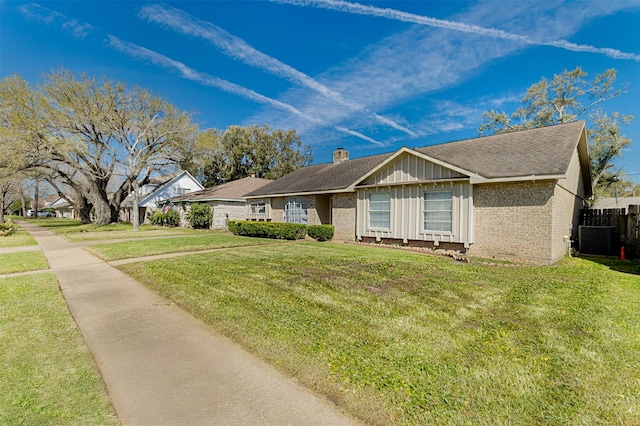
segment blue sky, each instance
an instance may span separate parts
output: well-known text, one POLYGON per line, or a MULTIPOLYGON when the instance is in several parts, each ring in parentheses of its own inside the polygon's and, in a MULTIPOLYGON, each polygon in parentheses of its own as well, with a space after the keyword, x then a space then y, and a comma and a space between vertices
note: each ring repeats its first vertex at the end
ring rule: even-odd
POLYGON ((603 105, 604 109, 634 115, 637 119, 622 132, 633 141, 617 165, 624 168, 632 180, 640 183, 640 1, 451 1, 396 1, 376 2, 308 1, 187 1, 158 3, 131 1, 46 1, 24 2, 0 0, 0 78, 17 73, 36 84, 44 73, 61 68, 140 85, 192 114, 201 127, 225 129, 228 125, 268 124, 275 128, 295 128, 305 144, 311 145, 315 163, 330 161, 333 149, 344 146, 356 157, 392 151, 402 146, 415 147, 474 137, 483 112, 491 108, 512 113, 529 85, 543 78, 580 66, 592 77, 609 68, 617 68, 619 82, 629 84, 627 93, 603 105))

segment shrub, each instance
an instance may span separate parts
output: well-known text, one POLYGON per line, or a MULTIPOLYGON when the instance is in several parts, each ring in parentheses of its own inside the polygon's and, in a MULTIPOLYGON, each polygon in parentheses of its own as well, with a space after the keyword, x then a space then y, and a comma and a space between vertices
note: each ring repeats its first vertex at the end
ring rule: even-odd
POLYGON ((176 227, 179 225, 180 221, 180 215, 178 211, 171 209, 164 213, 164 217, 163 224, 166 226, 172 227, 176 227))
POLYGON ((239 235, 239 221, 233 220, 229 220, 228 223, 228 227, 229 231, 233 233, 235 235, 239 235))
POLYGON ((179 225, 180 221, 180 214, 175 210, 171 209, 166 212, 156 211, 152 213, 149 219, 153 225, 162 226, 175 227, 179 225))
POLYGON ((307 227, 307 231, 308 235, 318 241, 328 241, 332 239, 334 235, 335 227, 332 225, 312 225, 307 227))
POLYGON ((213 212, 210 206, 206 204, 198 203, 193 203, 191 207, 187 214, 186 218, 194 229, 206 229, 210 228, 213 216, 213 212))
POLYGON ((236 235, 290 240, 303 239, 306 235, 307 229, 306 225, 301 224, 268 222, 244 221, 229 221, 228 227, 230 231, 236 235))
POLYGON ((0 223, 0 236, 8 236, 16 232, 17 228, 17 226, 10 220, 5 223, 0 223))
POLYGON ((165 214, 161 211, 158 210, 153 212, 149 218, 150 222, 154 225, 160 226, 163 225, 164 215, 165 214))

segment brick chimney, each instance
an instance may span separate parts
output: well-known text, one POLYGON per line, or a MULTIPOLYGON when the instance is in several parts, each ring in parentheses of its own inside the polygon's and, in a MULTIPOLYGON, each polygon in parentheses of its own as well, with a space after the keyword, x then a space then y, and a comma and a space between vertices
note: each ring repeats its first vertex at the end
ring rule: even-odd
POLYGON ((339 164, 345 161, 349 161, 349 151, 346 150, 342 148, 337 148, 333 153, 333 164, 339 164))

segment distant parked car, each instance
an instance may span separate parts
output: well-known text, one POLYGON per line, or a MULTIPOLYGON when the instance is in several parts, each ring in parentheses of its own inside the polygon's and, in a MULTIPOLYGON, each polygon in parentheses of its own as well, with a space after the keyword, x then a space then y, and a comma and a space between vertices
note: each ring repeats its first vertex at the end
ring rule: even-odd
MULTIPOLYGON (((38 217, 55 217, 55 213, 46 211, 38 211, 37 214, 38 217)), ((29 209, 27 212, 27 216, 30 217, 34 217, 34 213, 32 209, 29 209)))

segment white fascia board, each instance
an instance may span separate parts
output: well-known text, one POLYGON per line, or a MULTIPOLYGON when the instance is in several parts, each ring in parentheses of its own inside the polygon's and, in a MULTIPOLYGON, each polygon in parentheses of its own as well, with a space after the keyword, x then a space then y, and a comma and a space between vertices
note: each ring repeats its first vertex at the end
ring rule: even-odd
POLYGON ((204 199, 183 199, 175 201, 170 201, 170 199, 163 200, 158 204, 174 203, 172 204, 187 203, 210 202, 219 201, 242 202, 246 201, 241 198, 206 198, 204 199))
POLYGON ((471 178, 470 183, 473 184, 496 183, 520 182, 529 181, 556 180, 564 178, 566 176, 563 174, 557 174, 555 175, 534 175, 522 176, 510 177, 488 178, 471 178))

